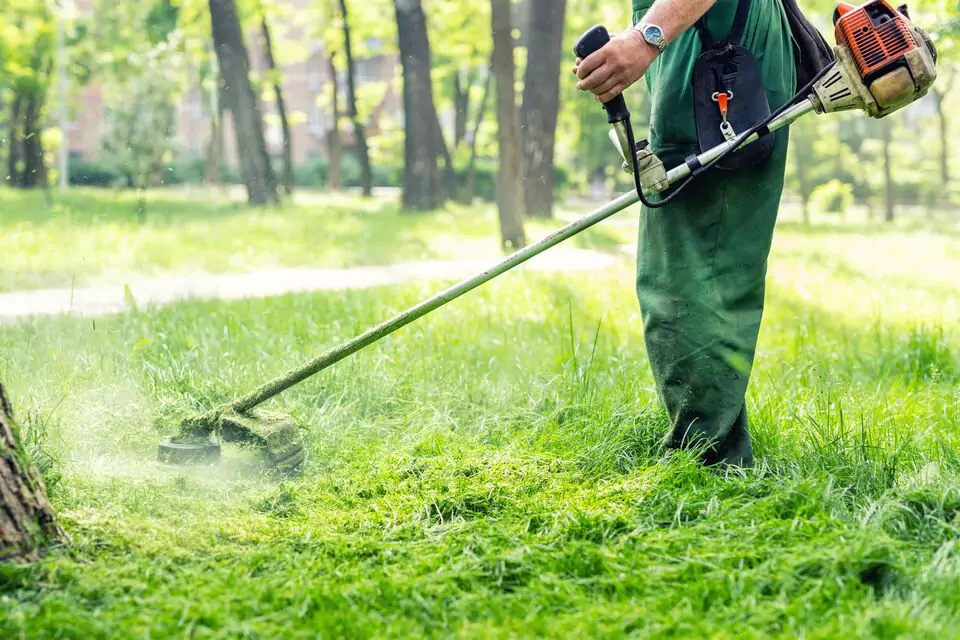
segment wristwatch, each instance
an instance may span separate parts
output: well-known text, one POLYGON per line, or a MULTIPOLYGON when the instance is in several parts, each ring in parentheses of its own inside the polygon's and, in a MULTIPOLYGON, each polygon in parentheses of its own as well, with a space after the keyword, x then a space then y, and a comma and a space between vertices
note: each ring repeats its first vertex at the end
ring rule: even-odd
POLYGON ((639 23, 636 28, 639 32, 646 42, 654 46, 661 52, 667 47, 668 43, 665 37, 663 29, 657 25, 646 23, 639 23))

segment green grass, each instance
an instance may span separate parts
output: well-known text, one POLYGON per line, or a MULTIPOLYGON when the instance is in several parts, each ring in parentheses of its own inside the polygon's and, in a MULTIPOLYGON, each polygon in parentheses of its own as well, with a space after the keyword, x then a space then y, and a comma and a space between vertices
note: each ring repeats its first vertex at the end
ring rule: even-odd
POLYGON ((659 444, 665 425, 643 354, 642 333, 629 262, 600 275, 540 276, 520 272, 500 279, 275 401, 305 424, 310 459, 301 477, 278 478, 263 470, 255 454, 230 450, 219 469, 179 470, 152 463, 155 445, 181 414, 213 405, 420 299, 439 284, 218 304, 189 304, 95 320, 48 319, 0 329, 0 378, 9 383, 72 544, 34 567, 0 569, 0 637, 315 637, 420 636, 511 637, 522 635, 601 637, 960 637, 960 292, 960 260, 951 237, 912 233, 809 235, 793 230, 778 237, 762 345, 749 399, 760 466, 747 474, 725 477, 701 468, 684 454, 664 459, 659 444))
MULTIPOLYGON (((132 278, 160 274, 206 272, 218 273, 241 272, 276 266, 290 267, 307 266, 342 267, 437 259, 495 257, 500 254, 495 210, 488 205, 466 206, 451 204, 440 212, 424 214, 401 213, 394 199, 363 200, 357 197, 301 193, 294 202, 272 209, 251 209, 244 203, 205 193, 171 190, 150 192, 145 220, 138 218, 136 193, 76 188, 50 206, 39 193, 0 189, 0 291, 8 290, 82 286, 90 284, 124 282, 132 278)), ((575 240, 578 246, 611 251, 633 235, 600 229, 575 240)), ((558 221, 533 221, 526 224, 531 238, 542 237, 557 227, 558 221)))

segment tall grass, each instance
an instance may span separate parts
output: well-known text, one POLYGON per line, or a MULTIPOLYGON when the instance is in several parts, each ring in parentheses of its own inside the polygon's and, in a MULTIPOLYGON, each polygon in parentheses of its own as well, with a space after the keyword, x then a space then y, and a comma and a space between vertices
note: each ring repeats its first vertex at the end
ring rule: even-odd
MULTIPOLYGON (((909 258, 915 238, 900 238, 906 256, 875 278, 859 277, 873 265, 868 238, 846 238, 845 270, 823 262, 821 241, 788 234, 778 246, 761 346, 749 400, 759 466, 748 472, 719 473, 701 468, 690 453, 665 456, 660 443, 667 427, 646 365, 629 264, 603 274, 541 277, 520 273, 501 279, 281 397, 275 404, 304 424, 310 459, 301 476, 282 478, 265 471, 255 454, 230 450, 219 468, 182 470, 152 463, 155 444, 185 412, 212 406, 421 298, 434 287, 420 286, 220 304, 189 304, 98 320, 44 320, 0 330, 0 377, 12 385, 17 405, 28 407, 35 448, 53 456, 47 471, 63 475, 52 489, 54 504, 74 538, 72 547, 31 569, 0 571, 0 629, 5 637, 196 636, 200 637, 513 636, 914 637, 960 637, 960 391, 958 294, 909 258)), ((957 257, 937 262, 957 277, 957 257)))

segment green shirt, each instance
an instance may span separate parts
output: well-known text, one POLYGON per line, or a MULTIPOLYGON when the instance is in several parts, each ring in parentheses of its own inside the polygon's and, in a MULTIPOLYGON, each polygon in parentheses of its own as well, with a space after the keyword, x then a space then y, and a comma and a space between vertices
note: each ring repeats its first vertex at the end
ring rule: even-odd
MULTIPOLYGON (((646 84, 652 98, 650 142, 653 148, 669 166, 698 149, 694 112, 694 104, 691 80, 695 63, 702 50, 700 38, 696 29, 691 27, 677 38, 653 63, 645 75, 646 84)), ((792 41, 785 11, 779 0, 753 0, 745 29, 743 45, 755 55, 761 70, 772 110, 779 107, 792 97, 796 89, 792 41)), ((725 40, 729 35, 739 0, 719 0, 706 14, 707 27, 716 41, 725 40)), ((653 0, 633 0, 633 20, 636 25, 653 3, 653 0)))

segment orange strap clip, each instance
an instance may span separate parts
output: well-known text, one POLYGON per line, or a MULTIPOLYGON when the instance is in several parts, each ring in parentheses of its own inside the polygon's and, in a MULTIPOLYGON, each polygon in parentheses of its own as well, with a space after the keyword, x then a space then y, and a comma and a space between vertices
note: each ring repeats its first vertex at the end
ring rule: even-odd
POLYGON ((714 101, 718 103, 721 115, 725 121, 727 118, 729 107, 729 101, 733 96, 732 92, 728 91, 729 92, 716 92, 712 97, 714 101))

